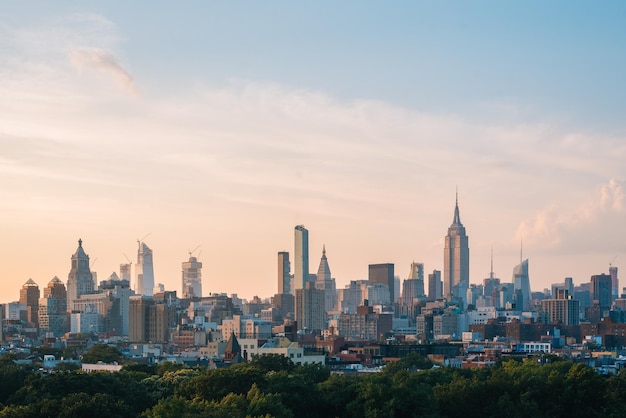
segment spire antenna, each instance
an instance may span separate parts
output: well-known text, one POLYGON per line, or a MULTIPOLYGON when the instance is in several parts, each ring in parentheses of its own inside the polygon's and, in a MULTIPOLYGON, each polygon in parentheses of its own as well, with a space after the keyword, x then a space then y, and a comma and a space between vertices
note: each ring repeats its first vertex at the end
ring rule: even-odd
POLYGON ((458 186, 456 189, 456 193, 455 206, 453 224, 461 225, 459 224, 461 224, 459 212, 458 201, 458 186))
POLYGON ((494 278, 493 263, 493 247, 491 247, 491 265, 490 278, 492 279, 494 278))

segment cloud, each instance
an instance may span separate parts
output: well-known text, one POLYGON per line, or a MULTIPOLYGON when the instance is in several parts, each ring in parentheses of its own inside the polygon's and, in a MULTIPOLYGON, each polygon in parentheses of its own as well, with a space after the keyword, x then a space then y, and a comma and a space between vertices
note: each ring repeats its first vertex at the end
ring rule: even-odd
POLYGON ((623 221, 626 215, 625 205, 624 182, 616 179, 611 179, 606 183, 597 187, 592 196, 576 205, 570 206, 554 203, 536 213, 532 218, 522 222, 518 227, 516 235, 517 241, 521 239, 538 251, 569 253, 599 252, 613 250, 624 250, 623 237, 626 232, 626 227, 623 221))
POLYGON ((86 69, 93 70, 100 73, 108 75, 119 87, 132 96, 137 96, 137 90, 133 78, 128 71, 126 71, 117 59, 108 51, 98 48, 91 48, 89 49, 78 49, 70 51, 69 58, 71 63, 80 73, 86 69))

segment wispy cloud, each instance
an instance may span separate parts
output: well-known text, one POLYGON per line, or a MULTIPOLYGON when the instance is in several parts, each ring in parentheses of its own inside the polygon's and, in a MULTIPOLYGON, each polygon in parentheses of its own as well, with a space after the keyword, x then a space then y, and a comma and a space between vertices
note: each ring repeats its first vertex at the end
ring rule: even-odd
POLYGON ((120 62, 109 52, 99 48, 92 48, 90 49, 78 49, 71 51, 69 56, 71 64, 80 72, 87 70, 92 70, 109 76, 118 86, 132 96, 137 96, 137 90, 133 78, 128 71, 124 69, 120 62))

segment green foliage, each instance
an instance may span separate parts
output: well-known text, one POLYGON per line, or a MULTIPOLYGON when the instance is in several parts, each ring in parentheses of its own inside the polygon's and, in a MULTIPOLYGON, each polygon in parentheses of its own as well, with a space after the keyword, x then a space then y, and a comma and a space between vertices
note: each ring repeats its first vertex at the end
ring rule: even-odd
POLYGON ((168 372, 173 372, 185 368, 184 364, 171 362, 172 361, 164 361, 166 362, 159 363, 157 367, 157 374, 161 376, 168 372))
POLYGON ((147 375, 156 375, 158 372, 157 366, 149 364, 141 363, 135 363, 129 362, 123 366, 122 370, 128 372, 137 372, 144 373, 147 375))
POLYGON ((524 361, 504 361, 489 369, 469 370, 446 368, 419 370, 428 365, 424 358, 412 356, 379 373, 356 375, 331 375, 327 369, 318 365, 297 366, 273 357, 210 371, 168 365, 161 368, 127 367, 117 373, 84 373, 79 371, 41 375, 17 365, 8 357, 0 361, 0 417, 158 417, 334 417, 484 417, 489 416, 526 417, 626 417, 626 372, 617 376, 601 376, 588 366, 567 361, 558 361, 542 364, 535 359, 524 361))
POLYGON ((428 370, 433 367, 433 363, 428 359, 416 353, 411 353, 398 361, 385 365, 384 372, 393 374, 401 370, 415 371, 420 370, 428 370))
POLYGON ((119 362, 122 360, 122 356, 119 350, 115 348, 105 344, 95 344, 89 351, 83 355, 82 360, 83 363, 91 364, 95 364, 99 362, 110 364, 115 362, 119 362))
POLYGON ((26 380, 31 374, 24 366, 21 366, 14 363, 16 356, 13 354, 4 354, 0 359, 0 403, 5 404, 9 398, 21 388, 26 380))
POLYGON ((248 364, 258 367, 262 370, 266 372, 271 371, 290 371, 294 369, 295 365, 288 357, 278 354, 262 354, 260 355, 254 355, 251 359, 248 364))
POLYGON ((54 368, 54 370, 58 372, 61 371, 75 371, 81 369, 80 365, 74 362, 59 362, 54 368))

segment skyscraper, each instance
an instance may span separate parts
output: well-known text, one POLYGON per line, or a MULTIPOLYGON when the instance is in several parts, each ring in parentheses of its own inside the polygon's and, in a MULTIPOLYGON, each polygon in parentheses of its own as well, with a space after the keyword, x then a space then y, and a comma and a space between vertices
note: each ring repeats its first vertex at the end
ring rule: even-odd
POLYGON ((521 261, 519 265, 515 266, 513 272, 513 276, 514 292, 520 290, 523 299, 521 305, 518 301, 517 305, 517 309, 523 310, 529 308, 531 304, 531 294, 529 276, 529 263, 528 259, 521 261))
POLYGON ((19 300, 20 304, 26 305, 27 317, 27 321, 33 324, 37 327, 39 326, 38 315, 40 292, 38 285, 30 278, 22 287, 20 290, 20 298, 19 300))
POLYGON ((138 249, 136 269, 136 276, 135 291, 137 295, 153 296, 154 281, 153 258, 152 251, 144 242, 140 241, 138 243, 138 249))
POLYGON ((92 274, 90 270, 89 261, 89 257, 85 252, 82 246, 82 241, 80 238, 78 242, 79 245, 76 251, 71 258, 71 269, 68 275, 67 288, 67 307, 68 311, 73 310, 73 301, 81 296, 81 295, 94 293, 94 283, 92 274))
POLYGON ((308 230, 302 225, 295 226, 295 243, 294 247, 295 251, 295 260, 294 281, 292 284, 291 289, 294 294, 297 289, 302 289, 306 288, 306 284, 309 280, 309 262, 308 239, 308 230))
POLYGON ((448 229, 448 233, 445 238, 444 259, 444 296, 450 299, 454 297, 465 299, 466 291, 469 286, 469 252, 468 239, 465 228, 460 220, 457 194, 453 220, 452 224, 448 229))
POLYGON ((291 265, 289 258, 289 252, 282 251, 278 253, 278 294, 287 294, 291 293, 291 285, 290 281, 291 265))
POLYGON ((184 298, 202 297, 202 277, 201 275, 202 263, 198 262, 197 258, 190 255, 189 260, 185 262, 182 262, 182 293, 184 298))
POLYGON ((323 290, 325 295, 325 311, 331 311, 336 308, 337 300, 337 296, 335 280, 331 276, 329 265, 327 259, 325 246, 323 246, 323 251, 316 277, 315 288, 319 290, 323 290))
POLYGON ((370 264, 368 267, 368 282, 376 284, 382 284, 388 286, 389 294, 390 295, 389 302, 391 304, 395 303, 394 297, 395 293, 394 263, 383 263, 381 264, 370 264))
POLYGON ((610 265, 609 268, 609 275, 611 276, 612 284, 612 295, 613 299, 615 299, 619 297, 619 287, 618 272, 618 268, 615 266, 610 265))
POLYGON ((428 300, 433 301, 442 298, 442 288, 441 271, 437 270, 433 270, 433 273, 428 275, 428 300))
POLYGON ((607 310, 611 307, 613 299, 612 298, 612 281, 611 276, 603 273, 604 274, 595 275, 591 276, 590 284, 591 296, 592 301, 597 301, 603 310, 607 310))

